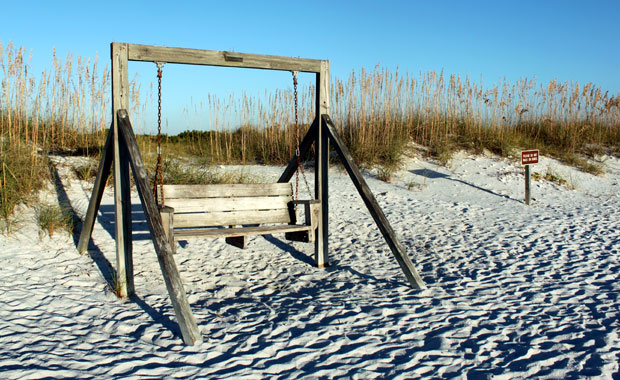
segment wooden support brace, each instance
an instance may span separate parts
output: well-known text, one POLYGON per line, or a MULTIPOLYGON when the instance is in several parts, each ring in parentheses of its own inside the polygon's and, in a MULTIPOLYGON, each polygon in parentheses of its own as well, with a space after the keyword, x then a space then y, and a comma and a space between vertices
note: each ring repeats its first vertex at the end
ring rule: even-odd
MULTIPOLYGON (((227 237, 225 238, 225 242, 230 245, 234 246, 241 249, 245 249, 247 246, 248 237, 246 236, 233 236, 231 237, 227 237)), ((231 224, 230 228, 235 228, 235 226, 231 224)))
POLYGON ((188 302, 184 287, 174 260, 172 250, 156 203, 148 183, 147 174, 126 110, 120 109, 118 113, 118 129, 120 133, 121 143, 126 146, 129 159, 138 191, 148 224, 167 289, 172 302, 184 342, 189 345, 202 342, 202 337, 188 302))
POLYGON ((321 269, 329 266, 329 156, 329 142, 322 115, 329 114, 330 106, 330 99, 329 95, 330 83, 330 70, 329 61, 321 61, 321 70, 316 76, 316 85, 315 108, 318 121, 315 143, 315 199, 319 200, 321 204, 316 232, 314 264, 321 269))
MULTIPOLYGON (((117 244, 122 244, 122 250, 117 250, 117 264, 118 262, 117 274, 118 278, 122 279, 121 288, 121 296, 126 297, 130 297, 135 294, 133 260, 132 214, 131 195, 130 170, 129 155, 127 149, 127 144, 119 144, 119 160, 114 162, 115 170, 115 174, 120 172, 120 193, 121 211, 122 215, 121 220, 122 233, 119 233, 119 227, 117 230, 117 244), (122 242, 118 242, 119 238, 122 242)), ((118 183, 115 183, 115 197, 118 197, 118 183)), ((115 221, 119 222, 118 214, 115 221)))
POLYGON ((329 141, 324 122, 321 120, 318 125, 315 145, 317 146, 316 150, 315 187, 315 198, 319 200, 320 204, 319 215, 317 223, 315 246, 315 265, 319 268, 325 268, 329 266, 329 204, 329 141))
POLYGON ((106 182, 111 170, 113 154, 112 150, 114 130, 111 125, 102 153, 89 204, 85 218, 83 222, 77 247, 78 252, 82 254, 87 250, 90 239, 91 238, 97 212, 99 209, 102 197, 105 190, 106 182))
POLYGON ((328 115, 323 115, 323 120, 325 124, 327 133, 345 168, 377 225, 410 284, 417 289, 424 289, 426 286, 417 271, 415 267, 406 253, 405 249, 397 238, 395 233, 363 177, 344 142, 337 133, 332 121, 328 115))
POLYGON ((134 292, 133 283, 131 207, 129 164, 126 149, 120 145, 117 119, 115 111, 121 109, 127 109, 129 105, 128 52, 127 44, 113 44, 111 46, 111 60, 112 74, 111 78, 112 90, 112 126, 114 131, 113 138, 114 201, 115 215, 116 270, 117 277, 120 281, 119 294, 122 297, 132 296, 134 292))
MULTIPOLYGON (((306 134, 302 140, 300 144, 300 156, 306 155, 309 151, 316 138, 318 127, 318 119, 315 119, 308 130, 306 134)), ((296 155, 293 155, 284 171, 280 177, 277 182, 280 183, 285 183, 289 181, 295 173, 298 165, 296 155)))

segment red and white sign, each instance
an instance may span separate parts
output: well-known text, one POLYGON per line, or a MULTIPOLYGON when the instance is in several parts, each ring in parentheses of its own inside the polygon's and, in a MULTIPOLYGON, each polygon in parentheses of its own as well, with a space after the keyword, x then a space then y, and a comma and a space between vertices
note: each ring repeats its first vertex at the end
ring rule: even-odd
POLYGON ((535 164, 538 163, 539 154, 539 150, 535 150, 521 151, 522 164, 523 165, 535 164))

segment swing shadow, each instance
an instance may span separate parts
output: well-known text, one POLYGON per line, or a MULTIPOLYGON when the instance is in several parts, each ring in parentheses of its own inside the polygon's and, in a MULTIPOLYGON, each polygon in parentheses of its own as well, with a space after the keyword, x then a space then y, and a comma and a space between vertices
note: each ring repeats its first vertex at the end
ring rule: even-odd
MULTIPOLYGON (((374 276, 360 272, 347 265, 336 264, 336 260, 330 260, 330 265, 324 270, 343 270, 350 273, 351 275, 367 282, 374 282, 382 284, 385 286, 397 287, 402 285, 398 280, 393 280, 378 278, 374 276)), ((287 252, 289 254, 295 259, 308 265, 314 267, 315 263, 312 257, 305 253, 301 252, 293 247, 291 244, 281 240, 271 235, 263 235, 263 238, 283 251, 287 252)), ((310 245, 314 246, 311 242, 310 245)))
MULTIPOLYGON (((179 325, 167 316, 166 310, 157 310, 138 295, 135 294, 128 298, 144 311, 151 318, 154 323, 159 324, 165 329, 170 330, 175 338, 182 339, 182 335, 179 325)), ((132 241, 145 240, 152 240, 146 217, 141 204, 132 204, 131 210, 132 232, 132 241)), ((88 251, 89 255, 96 264, 107 282, 113 288, 115 270, 110 261, 106 258, 101 250, 90 239, 88 251)), ((115 224, 115 209, 114 204, 101 204, 99 209, 96 220, 114 240, 116 235, 115 224)), ((138 341, 143 336, 145 328, 152 326, 148 324, 140 327, 129 335, 138 341)), ((180 242, 182 246, 186 242, 180 242)))
MULTIPOLYGON (((136 204, 132 203, 131 209, 132 233, 132 240, 151 240, 151 236, 146 217, 141 204, 136 204)), ((115 208, 114 204, 102 204, 99 208, 99 212, 97 216, 97 220, 107 233, 108 232, 113 239, 116 235, 115 224, 115 208)))
POLYGON ((498 197, 522 203, 521 201, 513 198, 507 195, 497 193, 493 191, 456 178, 452 178, 450 175, 442 173, 429 169, 416 169, 409 172, 430 179, 446 179, 452 181, 461 183, 476 189, 498 197))
POLYGON ((314 262, 312 258, 306 254, 296 249, 291 245, 277 238, 272 235, 263 235, 263 238, 281 250, 286 252, 292 256, 294 259, 314 267, 314 262))
POLYGON ((49 170, 51 177, 53 180, 53 185, 59 205, 62 211, 70 214, 72 219, 71 222, 73 227, 71 234, 75 245, 77 246, 79 239, 79 233, 81 230, 82 223, 75 208, 72 204, 65 189, 65 186, 62 181, 56 165, 52 164, 49 165, 49 170))
MULTIPOLYGON (((154 322, 160 324, 165 329, 170 330, 175 338, 182 339, 182 334, 179 325, 168 317, 165 312, 161 310, 157 310, 150 305, 143 299, 135 294, 130 297, 130 300, 140 307, 145 312, 149 315, 154 322)), ((137 341, 143 336, 145 329, 152 326, 148 324, 142 325, 131 334, 137 341)))
MULTIPOLYGON (((72 238, 75 246, 77 247, 82 229, 83 229, 83 223, 71 201, 65 189, 65 186, 62 181, 56 165, 50 165, 49 169, 51 175, 54 180, 53 185, 58 201, 58 203, 63 211, 69 212, 72 217, 72 226, 73 224, 72 238)), ((91 239, 89 242, 87 250, 89 256, 97 266, 105 281, 111 286, 113 285, 114 270, 113 266, 105 256, 101 250, 91 239)))
MULTIPOLYGON (((182 339, 182 335, 178 324, 169 318, 164 311, 158 310, 154 308, 138 295, 134 294, 129 299, 137 305, 150 316, 152 320, 171 332, 175 338, 182 339)), ((87 251, 89 256, 94 262, 110 288, 113 288, 115 279, 115 270, 113 266, 96 244, 91 239, 89 243, 87 251)), ((132 204, 132 236, 133 240, 149 240, 151 239, 144 213, 140 204, 132 204)), ((114 239, 115 233, 115 216, 114 205, 101 205, 96 220, 114 239)), ((130 335, 137 340, 141 338, 145 329, 151 325, 144 325, 139 328, 130 335)), ((76 234, 79 240, 79 233, 76 234)))

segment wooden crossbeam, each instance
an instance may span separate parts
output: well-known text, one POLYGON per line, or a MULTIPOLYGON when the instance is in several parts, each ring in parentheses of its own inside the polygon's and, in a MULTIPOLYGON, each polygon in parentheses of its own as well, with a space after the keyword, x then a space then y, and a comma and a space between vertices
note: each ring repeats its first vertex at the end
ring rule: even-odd
POLYGON ((128 59, 131 61, 140 61, 185 64, 218 66, 248 68, 317 73, 321 72, 321 60, 280 56, 253 54, 233 52, 170 47, 133 44, 115 43, 127 45, 128 51, 128 59))

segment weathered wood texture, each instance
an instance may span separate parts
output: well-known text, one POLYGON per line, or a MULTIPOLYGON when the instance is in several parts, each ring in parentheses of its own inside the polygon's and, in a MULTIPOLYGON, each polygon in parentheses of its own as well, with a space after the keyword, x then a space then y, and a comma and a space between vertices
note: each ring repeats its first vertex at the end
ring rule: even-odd
MULTIPOLYGON (((119 144, 120 159, 114 162, 114 166, 119 168, 120 172, 120 186, 122 219, 122 250, 117 250, 117 260, 118 264, 117 271, 117 275, 119 279, 125 279, 121 285, 121 296, 131 296, 135 294, 133 263, 132 223, 132 219, 131 192, 129 155, 126 144, 119 144)), ((118 213, 115 218, 118 220, 118 213)), ((119 194, 116 190, 114 194, 119 194)))
POLYGON ((114 187, 116 256, 117 262, 117 276, 121 281, 119 294, 124 297, 133 295, 134 289, 130 286, 133 284, 132 261, 131 209, 129 183, 129 169, 127 160, 121 160, 122 152, 118 141, 119 137, 116 110, 129 108, 129 104, 127 44, 111 44, 112 77, 112 115, 114 135, 114 168, 114 187))
POLYGON ((134 44, 127 44, 129 51, 129 60, 136 61, 161 62, 168 63, 203 65, 248 68, 276 70, 307 72, 315 73, 320 72, 322 60, 265 55, 220 51, 192 49, 172 47, 155 46, 134 44))
POLYGON ((287 209, 276 209, 274 210, 256 210, 252 212, 245 211, 228 211, 201 213, 197 212, 176 214, 174 218, 174 227, 178 228, 195 227, 225 226, 230 225, 246 225, 266 223, 289 223, 291 219, 287 209))
MULTIPOLYGON (((311 227, 307 230, 292 232, 286 232, 285 237, 289 240, 304 242, 313 242, 316 238, 316 233, 321 207, 320 201, 316 200, 297 200, 291 202, 291 206, 298 205, 303 205, 304 209, 305 225, 311 227)), ((294 214, 294 209, 291 210, 293 223, 295 223, 296 217, 294 214)))
POLYGON ((329 114, 331 109, 331 103, 329 91, 330 87, 330 62, 326 60, 321 60, 321 69, 317 78, 317 88, 319 89, 319 93, 317 97, 318 105, 317 110, 319 110, 317 113, 318 116, 325 115, 329 114))
MULTIPOLYGON (((174 232, 173 228, 174 222, 174 209, 167 206, 159 207, 160 215, 162 219, 162 225, 164 229, 167 238, 169 242, 174 242, 174 232)), ((172 249, 172 253, 176 253, 176 244, 170 244, 172 249)))
POLYGON ((89 204, 84 221, 83 221, 77 248, 78 252, 82 254, 87 250, 88 246, 96 219, 97 212, 99 209, 102 197, 105 189, 106 183, 112 167, 113 152, 112 150, 114 137, 114 130, 111 124, 102 153, 89 204))
POLYGON ((192 237, 213 238, 226 237, 228 243, 240 247, 246 246, 244 236, 286 233, 294 240, 307 241, 314 236, 315 222, 320 206, 318 202, 306 201, 292 201, 292 188, 291 183, 276 183, 274 184, 227 184, 203 185, 165 185, 166 207, 174 209, 173 228, 169 236, 173 236, 169 243, 174 244, 174 239, 179 240, 192 237), (305 204, 306 224, 295 225, 295 217, 291 210, 293 204, 305 204), (236 227, 228 229, 228 226, 260 225, 264 226, 236 227), (209 227, 226 227, 224 228, 207 228, 209 227), (276 223, 280 225, 264 225, 276 223), (298 235, 297 232, 306 232, 298 235))
POLYGON ((167 201, 172 199, 181 198, 200 198, 223 197, 248 197, 267 196, 290 195, 292 191, 290 184, 284 183, 266 183, 262 184, 235 184, 195 185, 164 185, 164 191, 167 201))
POLYGON ((191 311, 181 279, 173 257, 172 249, 167 239, 158 208, 148 183, 147 173, 142 160, 126 110, 120 109, 117 115, 119 123, 120 139, 127 148, 129 159, 142 205, 148 224, 167 289, 171 299, 180 328, 184 342, 189 345, 201 342, 202 338, 195 319, 191 311))
POLYGON ((329 170, 329 143, 323 123, 322 115, 328 114, 330 110, 329 84, 330 70, 328 61, 322 61, 321 66, 321 70, 316 77, 316 85, 317 93, 316 97, 317 123, 317 131, 315 143, 315 160, 316 164, 315 173, 315 198, 319 200, 321 204, 319 220, 316 233, 315 248, 315 265, 320 268, 329 267, 329 200, 328 196, 329 190, 329 182, 328 178, 329 170))
POLYGON ((175 230, 175 238, 179 239, 195 237, 208 238, 216 238, 242 236, 264 235, 300 231, 307 231, 312 227, 304 225, 268 225, 270 226, 247 227, 223 228, 212 228, 190 229, 185 229, 175 230))
POLYGON ((334 147, 359 193, 396 259, 412 287, 419 289, 427 288, 410 259, 406 253, 405 249, 397 238, 395 233, 363 177, 357 166, 354 162, 348 149, 337 133, 332 121, 328 115, 324 115, 323 120, 325 124, 326 130, 334 147))
POLYGON ((530 205, 531 201, 531 182, 530 165, 525 165, 525 203, 526 205, 530 205))
POLYGON ((166 198, 166 205, 175 209, 175 213, 188 212, 205 212, 228 211, 268 210, 279 209, 286 209, 288 201, 292 200, 291 194, 286 196, 266 196, 252 197, 248 196, 202 198, 175 199, 170 199, 166 198))
MULTIPOLYGON (((319 117, 315 118, 303 139, 300 144, 300 156, 305 156, 309 151, 313 143, 315 142, 318 128, 318 123, 319 117)), ((298 167, 297 158, 295 154, 294 154, 284 171, 278 180, 278 183, 285 183, 289 181, 295 173, 298 167)))

